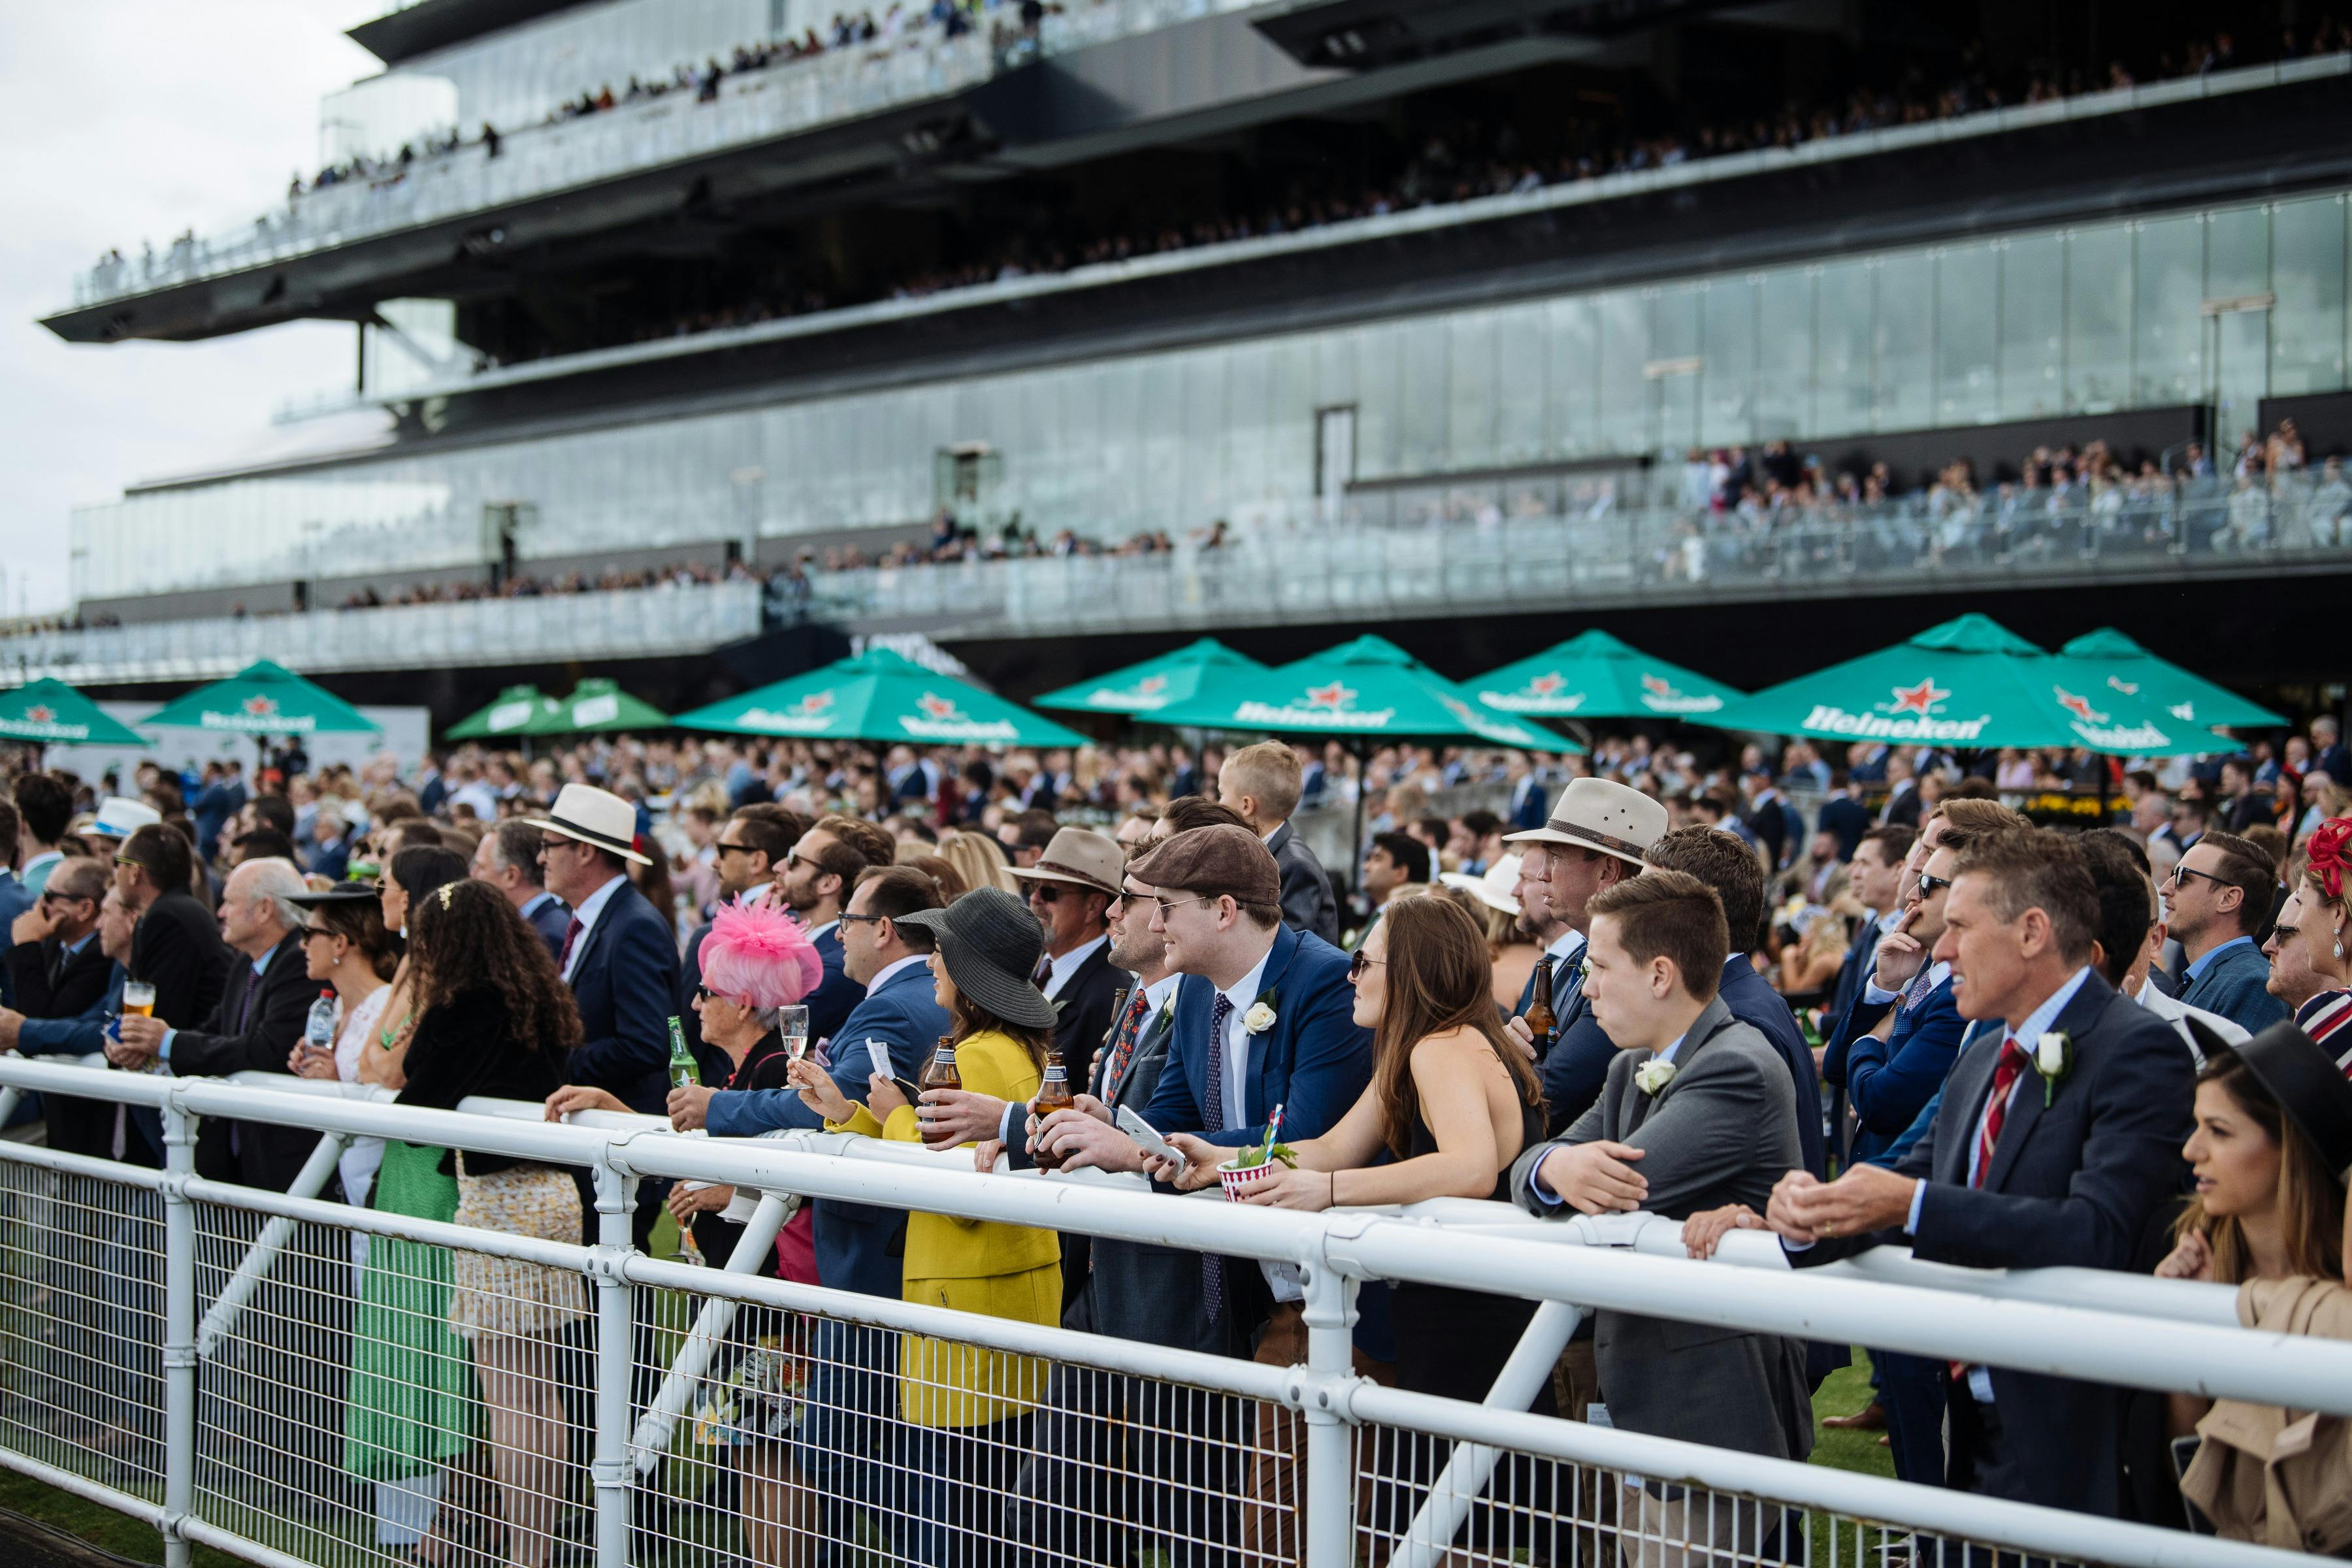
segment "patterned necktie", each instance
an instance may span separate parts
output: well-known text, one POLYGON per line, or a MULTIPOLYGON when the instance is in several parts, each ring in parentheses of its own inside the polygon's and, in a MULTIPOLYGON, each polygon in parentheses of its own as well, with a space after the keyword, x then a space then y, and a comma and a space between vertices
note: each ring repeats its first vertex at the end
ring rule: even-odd
MULTIPOLYGON (((1229 998, 1221 992, 1216 994, 1213 1005, 1206 1069, 1203 1124, 1210 1131, 1222 1131, 1227 1127, 1223 1091, 1225 1048, 1223 1031, 1234 1007, 1229 998)), ((1224 1258, 1213 1253, 1202 1254, 1202 1281, 1208 1314, 1212 1322, 1221 1321, 1224 1314, 1224 1258)))
POLYGON ((2008 1102, 2014 1085, 2029 1062, 2028 1056, 2014 1036, 2005 1037, 1992 1079, 1990 1096, 1984 1116, 1970 1186, 1979 1188, 1983 1187, 2005 1120, 2008 1102))
POLYGON ((1898 1003, 1898 1012, 1907 1014, 1920 1004, 1933 988, 1930 982, 1934 965, 1924 964, 1919 972, 1904 990, 1898 1003))
POLYGON ((1138 985, 1131 1002, 1115 1030, 1101 1075, 1098 1097, 1107 1106, 1115 1103, 1139 1039, 1142 1023, 1149 1012, 1149 1003, 1143 986, 1138 985))
POLYGON ((583 922, 575 913, 569 921, 559 959, 559 973, 568 970, 577 941, 584 929, 583 922))

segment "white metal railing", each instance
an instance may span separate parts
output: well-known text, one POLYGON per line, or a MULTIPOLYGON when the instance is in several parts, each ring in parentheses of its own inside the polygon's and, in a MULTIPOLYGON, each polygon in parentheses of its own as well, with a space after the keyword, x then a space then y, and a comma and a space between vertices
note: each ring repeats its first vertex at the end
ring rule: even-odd
POLYGON ((727 78, 715 102, 677 91, 593 115, 515 129, 501 137, 499 155, 492 159, 479 143, 301 194, 242 226, 204 237, 185 237, 160 251, 103 262, 75 279, 75 309, 265 265, 397 230, 509 206, 969 89, 1030 60, 1244 7, 1255 0, 1086 0, 1046 15, 1035 34, 1000 51, 982 27, 955 39, 926 32, 915 41, 837 47, 822 55, 727 78))
POLYGON ((1736 1232, 1709 1264, 1681 1258, 1677 1226, 1645 1215, 1548 1224, 1500 1205, 1459 1201, 1315 1215, 1154 1195, 1135 1177, 975 1174, 964 1155, 810 1133, 733 1141, 672 1133, 652 1118, 593 1115, 552 1126, 530 1105, 487 1100, 444 1112, 381 1104, 379 1092, 255 1074, 230 1082, 118 1073, 0 1058, 0 1110, 24 1090, 116 1101, 162 1118, 164 1171, 0 1142, 0 1464, 156 1524, 173 1568, 202 1543, 277 1568, 383 1563, 426 1532, 534 1563, 571 1550, 619 1568, 643 1547, 706 1561, 802 1562, 818 1539, 925 1562, 1125 1562, 1076 1543, 1099 1530, 1172 1557, 1344 1568, 1365 1548, 1393 1562, 1609 1561, 1617 1549, 1706 1553, 1701 1521, 1635 1525, 1626 1488, 1646 1475, 1695 1489, 1693 1516, 1739 1515, 1744 1562, 1850 1560, 1915 1537, 1915 1559, 1980 1546, 2134 1568, 2288 1563, 2290 1554, 1521 1413, 1582 1310, 1601 1308, 2352 1415, 2352 1347, 2239 1329, 2229 1289, 2069 1270, 1990 1275, 1879 1257, 1797 1274, 1768 1237, 1736 1232), (771 1227, 799 1197, 838 1198, 1295 1265, 1305 1281, 1307 1360, 1284 1368, 650 1258, 628 1245, 633 1185, 642 1178, 704 1180, 761 1194, 751 1224, 771 1227), (478 1151, 592 1172, 597 1242, 541 1239, 320 1201, 335 1149, 356 1136, 478 1151), (1378 1279, 1463 1286, 1544 1302, 1492 1399, 1480 1405, 1373 1386, 1349 1371, 1356 1289, 1378 1279), (285 1195, 194 1177, 194 1129, 204 1116, 322 1131, 324 1150, 285 1195), (989 1369, 1006 1412, 975 1426, 926 1420, 922 1402, 954 1396, 938 1358, 989 1369), (450 1301, 553 1314, 538 1337, 443 1347, 450 1301))
POLYGON ((25 679, 47 676, 84 682, 210 678, 234 672, 257 658, 269 658, 306 671, 424 668, 697 653, 760 633, 762 585, 755 581, 619 591, 137 624, 112 627, 37 632, 0 639, 0 673, 25 679))

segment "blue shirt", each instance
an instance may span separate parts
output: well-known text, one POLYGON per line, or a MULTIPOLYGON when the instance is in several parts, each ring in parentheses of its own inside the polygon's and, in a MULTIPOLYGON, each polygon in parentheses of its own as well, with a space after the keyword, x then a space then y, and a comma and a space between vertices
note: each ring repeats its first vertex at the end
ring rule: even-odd
POLYGON ((2187 979, 2191 984, 2199 980, 2221 955, 2234 947, 2254 945, 2251 935, 2241 935, 2213 948, 2188 965, 2187 979))

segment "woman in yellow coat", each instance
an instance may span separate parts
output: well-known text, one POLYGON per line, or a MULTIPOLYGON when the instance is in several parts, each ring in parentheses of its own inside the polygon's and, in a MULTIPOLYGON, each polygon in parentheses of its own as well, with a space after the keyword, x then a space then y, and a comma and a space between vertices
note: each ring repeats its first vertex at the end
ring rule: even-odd
MULTIPOLYGON (((1041 1362, 937 1337, 907 1335, 899 1357, 902 1447, 892 1509, 898 1557, 941 1568, 989 1563, 1002 1557, 1001 1507, 1030 1450, 1030 1413, 1043 1393, 1046 1370, 1041 1362)), ((948 909, 910 913, 895 921, 903 933, 928 930, 936 943, 935 993, 953 1021, 952 1053, 964 1090, 1024 1103, 1037 1092, 1055 1021, 1054 1008, 1030 979, 1044 949, 1044 929, 1019 898, 996 887, 969 891, 948 909)), ((1050 1327, 1058 1321, 1062 1292, 1059 1240, 1054 1231, 916 1212, 909 1215, 905 1244, 903 1300, 1050 1327)), ((832 1129, 908 1142, 921 1139, 921 1121, 887 1076, 874 1075, 866 1106, 850 1101, 817 1064, 804 1059, 791 1066, 791 1082, 832 1129)))

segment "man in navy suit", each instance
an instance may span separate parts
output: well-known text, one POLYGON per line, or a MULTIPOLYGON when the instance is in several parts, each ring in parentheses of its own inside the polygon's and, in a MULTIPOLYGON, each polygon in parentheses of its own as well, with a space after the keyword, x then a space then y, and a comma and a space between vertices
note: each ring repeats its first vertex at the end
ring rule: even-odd
MULTIPOLYGON (((1766 1218, 1801 1267, 1873 1246, 1910 1244, 1920 1258, 1979 1268, 2088 1267, 2128 1269, 2152 1215, 2182 1187, 2181 1143, 2190 1129, 2193 1063, 2172 1029, 2091 972, 2100 910, 2096 888, 2079 847, 2057 832, 2029 830, 1990 834, 1958 856, 1934 960, 1954 964, 1958 1006, 1965 1017, 2000 1020, 2002 1037, 1965 1052, 1946 1087, 1934 1123, 1895 1169, 1860 1164, 1829 1184, 1793 1171, 1777 1185, 1766 1218)), ((1972 1365, 1951 1379, 1948 1485, 1991 1496, 2120 1518, 2125 1510, 2121 1454, 2124 1391, 2063 1378, 1972 1365)))
MULTIPOLYGON (((1519 889, 1524 920, 1540 931, 1558 921, 1566 931, 1549 946, 1542 961, 1553 964, 1552 1005, 1557 1023, 1553 1044, 1538 1059, 1550 1136, 1558 1136, 1598 1100, 1617 1050, 1582 1001, 1580 961, 1589 926, 1586 906, 1598 893, 1641 870, 1643 853, 1667 831, 1667 813, 1657 802, 1625 785, 1604 779, 1571 779, 1544 826, 1506 836, 1523 851, 1519 889)), ((1524 1043, 1530 1039, 1522 1018, 1514 1016, 1507 1026, 1524 1043)), ((1532 977, 1518 1011, 1523 1015, 1532 990, 1532 977)))
POLYGON ((836 1036, 864 994, 864 988, 845 973, 843 940, 838 928, 843 907, 860 875, 871 866, 888 866, 895 860, 895 843, 890 835, 877 825, 835 814, 823 817, 791 847, 776 882, 792 911, 809 931, 824 971, 819 988, 807 998, 811 1040, 828 1039, 836 1036))
POLYGON ((1858 798, 1858 792, 1844 773, 1834 773, 1832 791, 1817 812, 1815 828, 1834 834, 1839 843, 1841 857, 1850 863, 1873 824, 1872 815, 1858 798))
POLYGON ((1847 1159, 1868 1160, 1881 1152, 1907 1128, 1947 1077, 1967 1027, 1954 999, 1950 965, 1929 957, 1944 929, 1945 908, 1958 851, 1967 846, 1970 836, 1940 816, 1931 825, 1935 840, 1895 925, 1877 945, 1873 969, 1824 1052, 1823 1075, 1844 1089, 1855 1112, 1847 1159))
POLYGON ((1898 884, 1916 836, 1908 828, 1888 826, 1869 828, 1859 842, 1849 863, 1849 887, 1864 907, 1866 917, 1858 923, 1827 1009, 1828 1019, 1833 1022, 1846 1010, 1870 973, 1878 942, 1899 917, 1905 900, 1898 884))
POLYGON ((2187 850, 2163 886, 2168 905, 2170 934, 2181 943, 2188 980, 2179 998, 2185 1005, 2224 1016, 2253 1034, 2289 1016, 2284 1004, 2268 993, 2269 966, 2257 947, 2256 938, 2268 928, 2274 903, 2275 874, 2269 858, 2245 838, 2210 830, 2187 850))
POLYGON ((1506 777, 1511 789, 1505 818, 1507 826, 1523 831, 1542 828, 1546 820, 1546 793, 1528 754, 1510 751, 1505 757, 1506 777))
POLYGON ((533 821, 543 836, 539 859, 545 885, 572 909, 558 959, 582 1017, 584 1041, 570 1054, 571 1080, 606 1089, 641 1114, 661 1114, 667 1089, 667 1022, 673 1005, 677 946, 669 921, 637 891, 627 873, 627 865, 650 863, 634 846, 635 810, 622 798, 587 784, 565 784, 549 816, 533 821))
MULTIPOLYGON (((952 1021, 935 998, 928 931, 898 921, 908 914, 941 907, 936 882, 914 868, 880 867, 863 872, 841 917, 846 972, 866 991, 832 1040, 825 1066, 845 1096, 863 1104, 875 1071, 911 1079, 952 1021)), ((804 1410, 797 1461, 803 1475, 838 1516, 824 1531, 830 1539, 847 1540, 850 1510, 884 1508, 886 1479, 877 1468, 896 1403, 897 1334, 832 1319, 820 1319, 809 1356, 813 1386, 804 1410)), ((814 1202, 814 1239, 819 1281, 824 1287, 898 1300, 902 1293, 905 1212, 822 1197, 814 1202)), ((678 1089, 670 1100, 674 1125, 684 1131, 705 1126, 713 1136, 746 1137, 789 1127, 822 1131, 824 1120, 793 1089, 720 1090, 678 1089)))
POLYGON ((478 845, 470 868, 472 878, 490 882, 539 933, 551 953, 560 957, 572 918, 572 910, 543 886, 539 863, 541 832, 536 824, 516 816, 498 821, 478 845))

